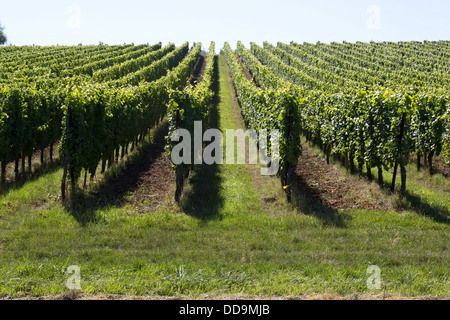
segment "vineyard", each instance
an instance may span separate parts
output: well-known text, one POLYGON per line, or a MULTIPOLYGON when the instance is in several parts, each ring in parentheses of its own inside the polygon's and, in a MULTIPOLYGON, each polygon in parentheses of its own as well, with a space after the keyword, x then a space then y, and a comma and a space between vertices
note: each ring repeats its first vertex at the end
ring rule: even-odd
POLYGON ((395 168, 391 191, 394 191, 396 172, 399 164, 401 173, 401 194, 404 195, 406 184, 406 165, 412 152, 416 154, 418 169, 422 156, 432 172, 432 157, 442 155, 449 161, 450 105, 448 86, 447 44, 361 44, 303 45, 278 43, 277 47, 265 42, 263 48, 252 42, 250 51, 238 42, 236 54, 225 43, 225 51, 233 73, 233 78, 244 112, 251 126, 269 119, 269 125, 290 129, 283 134, 285 145, 281 156, 288 167, 293 168, 301 151, 295 138, 302 132, 312 142, 319 145, 326 154, 328 163, 331 155, 342 160, 346 168, 355 173, 355 161, 361 176, 365 165, 368 177, 372 180, 372 168, 378 168, 378 182, 383 188, 383 170, 395 168), (256 81, 255 86, 246 78, 237 61, 237 54, 256 81), (283 113, 273 118, 274 95, 277 102, 282 105, 275 110, 283 113), (406 58, 411 51, 416 53, 423 59, 406 58), (258 111, 271 111, 270 115, 253 113, 255 106, 258 111), (339 52, 350 52, 345 58, 340 58, 339 52), (281 120, 277 125, 275 119, 281 120))
MULTIPOLYGON (((262 47, 252 42, 249 50, 239 41, 235 53, 226 42, 224 49, 247 127, 257 130, 277 129, 281 131, 280 156, 282 184, 290 198, 291 176, 301 152, 300 133, 321 148, 330 162, 330 156, 340 160, 352 174, 358 170, 361 176, 365 167, 369 179, 373 179, 372 168, 378 169, 378 182, 383 188, 383 170, 394 169, 391 191, 394 191, 396 172, 400 165, 402 196, 406 187, 406 166, 412 153, 416 155, 419 171, 422 159, 433 171, 433 157, 442 156, 448 162, 450 155, 449 85, 448 66, 449 46, 447 42, 413 43, 347 43, 326 45, 267 43, 262 47), (245 71, 249 72, 253 79, 247 79, 245 71)), ((2 183, 5 184, 7 162, 15 161, 15 175, 19 175, 19 159, 25 172, 25 157, 31 162, 32 153, 60 141, 59 147, 73 188, 82 170, 93 178, 100 164, 102 173, 118 159, 122 147, 122 156, 127 153, 129 144, 139 143, 144 135, 168 113, 172 132, 179 127, 193 131, 193 121, 206 118, 213 94, 211 89, 214 54, 209 55, 204 79, 198 87, 186 84, 200 56, 201 42, 190 50, 187 42, 176 49, 173 43, 162 48, 161 44, 149 45, 2 48, 1 83, 1 138, 0 158, 2 165, 2 183)), ((176 198, 180 197, 184 169, 178 167, 177 180, 179 185, 176 198)), ((62 193, 64 198, 66 185, 63 180, 62 193)), ((213 42, 208 52, 215 52, 213 42)))
MULTIPOLYGON (((199 42, 191 51, 187 42, 178 48, 172 43, 161 49, 161 44, 132 46, 97 46, 61 48, 24 48, 17 52, 8 48, 3 49, 1 104, 1 133, 3 140, 1 148, 2 182, 5 183, 5 170, 8 162, 15 161, 15 172, 17 178, 19 173, 19 159, 22 159, 22 173, 25 173, 25 158, 28 157, 30 165, 33 153, 39 149, 43 150, 47 145, 52 146, 55 141, 60 141, 59 148, 73 188, 83 169, 93 177, 100 163, 102 168, 101 172, 118 160, 121 146, 123 156, 126 152, 130 143, 138 143, 141 139, 165 114, 171 91, 182 90, 199 58, 201 47, 199 42)), ((65 199, 65 173, 62 185, 62 194, 65 199)))
MULTIPOLYGON (((409 295, 446 294, 448 250, 450 151, 450 41, 435 42, 305 43, 236 43, 235 51, 227 41, 221 49, 212 41, 205 50, 201 43, 118 45, 0 47, 0 254, 9 246, 11 259, 18 262, 29 238, 35 241, 34 257, 45 264, 55 254, 55 265, 67 267, 69 251, 81 261, 87 261, 104 250, 126 265, 136 249, 138 256, 119 278, 129 279, 128 272, 149 272, 164 285, 147 291, 135 283, 126 288, 106 285, 100 289, 89 287, 89 292, 146 292, 166 294, 197 293, 212 290, 261 294, 298 294, 302 289, 340 294, 366 291, 355 275, 366 274, 353 265, 351 253, 361 265, 375 262, 394 271, 386 279, 392 293, 409 295), (194 132, 194 121, 203 120, 202 135, 209 129, 253 129, 260 133, 277 129, 281 136, 276 146, 269 135, 264 152, 266 156, 279 158, 280 169, 275 177, 260 177, 250 164, 234 165, 197 163, 194 145, 189 153, 192 161, 180 164, 171 162, 172 151, 179 142, 173 138, 178 129, 194 132), (207 260, 204 269, 185 282, 178 276, 173 287, 166 272, 181 261, 188 265, 207 260), (356 197, 357 188, 398 205, 359 210, 356 197), (429 272, 418 286, 399 284, 397 278, 426 266, 429 272), (282 275, 286 270, 306 279, 316 279, 317 272, 327 280, 310 285, 298 282, 298 288, 282 275), (329 195, 335 193, 343 205, 337 209, 315 195, 326 188, 329 195), (334 280, 326 261, 338 268, 341 283, 329 291, 326 286, 334 280), (361 236, 379 240, 365 252, 358 241, 361 236), (398 241, 398 229, 405 233, 398 248, 399 262, 390 253, 398 241), (223 266, 242 270, 234 274, 219 272, 223 266), (28 190, 23 202, 13 195, 22 190, 28 190), (331 187, 325 183, 333 179, 328 168, 332 168, 337 182, 331 187), (60 239, 61 244, 44 242, 48 237, 60 239), (26 212, 31 218, 18 221, 21 212, 26 212), (106 196, 108 187, 122 190, 106 196), (151 160, 149 164, 135 165, 146 157, 151 160), (350 236, 349 248, 339 241, 350 236), (301 265, 305 271, 299 275, 293 270, 301 265), (28 194, 41 191, 38 201, 28 194), (417 247, 410 250, 411 243, 421 240, 417 247), (39 169, 52 166, 54 171, 46 172, 39 169), (314 175, 314 181, 306 180, 308 174, 314 175), (42 230, 30 235, 36 226, 42 230)), ((38 290, 27 285, 8 282, 9 269, 0 267, 0 294, 38 290)), ((90 265, 90 269, 110 275, 101 264, 113 266, 110 260, 98 257, 98 265, 90 265)), ((60 278, 48 265, 47 278, 60 278)), ((52 285, 44 293, 65 291, 52 285)), ((27 259, 31 271, 36 266, 27 259)))

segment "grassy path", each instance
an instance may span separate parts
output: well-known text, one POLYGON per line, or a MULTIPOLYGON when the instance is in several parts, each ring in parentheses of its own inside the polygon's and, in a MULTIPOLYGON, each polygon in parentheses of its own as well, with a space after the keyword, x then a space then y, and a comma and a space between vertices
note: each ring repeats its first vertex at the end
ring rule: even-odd
MULTIPOLYGON (((259 192, 255 185, 253 184, 252 177, 249 171, 248 165, 242 164, 230 165, 224 164, 219 167, 221 179, 223 203, 223 215, 228 217, 249 214, 260 214, 263 210, 259 192)), ((217 107, 219 116, 219 128, 223 134, 228 129, 244 129, 243 123, 238 110, 238 106, 231 87, 232 83, 224 57, 220 57, 218 61, 219 63, 219 102, 217 107)))
MULTIPOLYGON (((364 295, 449 296, 449 225, 412 211, 338 210, 332 217, 315 212, 314 206, 303 212, 285 203, 276 178, 262 178, 255 174, 257 166, 225 165, 198 167, 191 175, 179 209, 170 198, 161 206, 141 204, 139 211, 124 193, 123 200, 104 205, 97 204, 95 197, 70 211, 57 199, 62 170, 58 169, 0 195, 0 296, 30 297, 62 294, 69 291, 65 283, 68 279, 67 268, 72 265, 80 266, 81 293, 89 295, 116 294, 120 295, 201 296, 207 293, 212 297, 240 294, 263 296, 313 296, 317 294, 331 294, 343 296, 364 295), (368 265, 378 265, 381 270, 382 289, 368 289, 368 265)), ((211 122, 222 131, 242 126, 233 96, 224 56, 219 56, 218 85, 219 98, 211 122)))

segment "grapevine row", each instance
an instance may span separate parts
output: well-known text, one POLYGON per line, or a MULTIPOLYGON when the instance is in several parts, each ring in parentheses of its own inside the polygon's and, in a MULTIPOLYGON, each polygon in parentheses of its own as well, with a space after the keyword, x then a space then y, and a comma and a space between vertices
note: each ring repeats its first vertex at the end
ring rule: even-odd
MULTIPOLYGON (((378 168, 381 186, 383 168, 395 168, 400 165, 402 173, 402 180, 406 179, 405 166, 412 151, 421 154, 427 154, 431 165, 432 156, 442 153, 448 157, 448 139, 449 121, 448 117, 449 99, 447 92, 442 89, 428 89, 427 93, 414 88, 406 89, 399 87, 392 89, 378 87, 370 87, 366 90, 355 88, 344 87, 337 91, 328 86, 317 86, 315 90, 304 91, 301 81, 295 81, 299 97, 296 101, 300 115, 300 125, 307 138, 316 142, 323 148, 329 158, 331 154, 340 157, 351 171, 355 171, 354 159, 361 173, 365 164, 368 174, 371 178, 371 168, 378 168)), ((269 52, 274 52, 273 48, 267 51, 252 43, 250 48, 255 57, 250 57, 250 52, 238 44, 238 51, 249 69, 257 78, 263 66, 254 61, 256 57, 279 76, 289 81, 298 80, 302 70, 286 72, 292 65, 286 55, 283 63, 269 52)), ((277 80, 272 79, 263 83, 270 87, 276 87, 277 80)), ((406 181, 402 181, 402 190, 406 181)))
MULTIPOLYGON (((281 182, 286 191, 286 195, 290 200, 290 188, 293 171, 298 162, 298 158, 301 153, 299 116, 297 99, 298 95, 288 87, 275 89, 257 87, 250 81, 246 78, 234 52, 232 50, 228 43, 224 43, 224 52, 228 64, 235 89, 240 103, 243 116, 248 128, 255 130, 260 134, 262 129, 270 132, 273 130, 279 130, 280 137, 279 142, 279 158, 281 182)), ((267 155, 276 156, 272 151, 272 144, 268 144, 267 155)))

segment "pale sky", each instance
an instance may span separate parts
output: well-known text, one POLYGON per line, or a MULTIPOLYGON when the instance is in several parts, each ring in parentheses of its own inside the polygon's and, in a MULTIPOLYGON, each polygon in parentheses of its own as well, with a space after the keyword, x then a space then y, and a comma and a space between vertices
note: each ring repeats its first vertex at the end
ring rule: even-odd
POLYGON ((204 0, 169 0, 153 1, 131 0, 124 1, 112 0, 0 0, 0 21, 4 28, 10 44, 19 45, 55 45, 98 44, 100 41, 107 44, 173 42, 180 44, 186 41, 194 42, 201 41, 204 47, 208 47, 211 40, 216 42, 216 51, 221 49, 225 40, 234 48, 238 39, 247 46, 251 40, 261 45, 264 40, 274 44, 278 41, 289 43, 290 41, 315 43, 319 41, 325 43, 333 41, 340 42, 373 41, 450 40, 450 0, 429 0, 425 1, 411 0, 318 0, 314 1, 292 0, 226 0, 222 1, 204 0))

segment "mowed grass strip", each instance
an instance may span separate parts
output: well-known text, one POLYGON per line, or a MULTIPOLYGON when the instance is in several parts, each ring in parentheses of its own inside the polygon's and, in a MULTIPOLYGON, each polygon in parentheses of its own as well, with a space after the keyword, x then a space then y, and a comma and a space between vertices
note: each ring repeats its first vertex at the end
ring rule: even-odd
MULTIPOLYGON (((177 295, 196 296, 209 293, 215 296, 223 294, 245 294, 261 296, 316 294, 335 294, 343 296, 358 294, 449 297, 449 223, 413 211, 340 210, 331 217, 319 207, 301 211, 285 202, 277 177, 260 178, 258 186, 249 165, 223 165, 216 166, 208 175, 193 171, 184 197, 190 197, 180 209, 170 204, 137 212, 131 203, 99 207, 88 201, 81 212, 69 212, 58 199, 62 170, 56 170, 0 195, 0 296, 29 297, 56 295, 70 291, 65 282, 72 276, 66 272, 70 265, 80 266, 81 293, 89 295, 104 294, 173 296, 177 295), (381 289, 369 289, 367 284, 369 265, 377 265, 381 271, 381 289), (202 203, 202 197, 189 195, 191 189, 202 190, 204 198, 212 200, 202 203), (263 203, 263 196, 273 197, 273 201, 263 203), (82 220, 80 214, 87 215, 82 220)), ((232 106, 232 93, 224 57, 219 55, 219 100, 217 104, 219 129, 236 128, 236 118, 232 106)))

